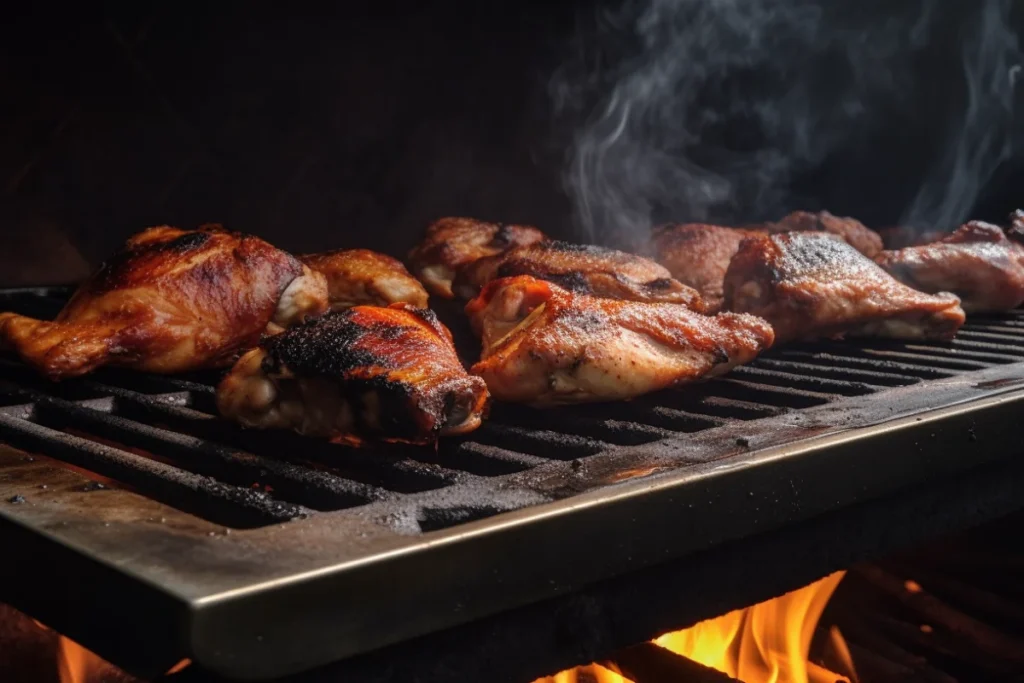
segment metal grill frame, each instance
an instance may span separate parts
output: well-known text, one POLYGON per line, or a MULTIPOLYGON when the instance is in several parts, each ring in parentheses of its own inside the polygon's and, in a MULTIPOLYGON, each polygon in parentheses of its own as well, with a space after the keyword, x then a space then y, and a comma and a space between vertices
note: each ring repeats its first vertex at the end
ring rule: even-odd
MULTIPOLYGON (((481 443, 443 457, 516 460, 517 471, 490 477, 428 463, 351 453, 365 467, 397 468, 404 476, 442 479, 447 487, 399 492, 306 470, 294 472, 290 463, 217 448, 211 441, 162 429, 157 422, 190 416, 183 394, 203 389, 184 380, 136 380, 177 383, 181 391, 148 395, 96 381, 75 385, 99 396, 48 398, 29 386, 15 390, 0 410, 0 438, 21 449, 0 447, 0 542, 18 555, 0 566, 0 597, 134 672, 158 674, 186 656, 207 670, 235 679, 266 681, 580 589, 598 581, 742 539, 1018 455, 1024 448, 1024 434, 1013 428, 1024 403, 1024 328, 1024 317, 1014 314, 1011 321, 982 321, 951 345, 836 343, 813 351, 794 347, 717 381, 724 407, 758 412, 741 398, 776 393, 797 409, 748 420, 699 416, 691 434, 606 418, 599 424, 619 445, 494 423, 509 448, 481 443), (212 468, 227 478, 253 468, 286 483, 302 480, 321 501, 355 500, 363 504, 331 512, 316 512, 111 446, 59 433, 70 427, 171 451, 192 469, 212 468), (163 494, 170 503, 194 497, 206 504, 275 524, 233 530, 153 500, 163 494), (830 353, 851 368, 865 358, 861 376, 879 383, 961 373, 877 392, 878 385, 828 379, 830 353), (39 451, 147 490, 148 499, 120 486, 96 490, 85 477, 43 458, 26 459, 26 451, 39 451), (517 443, 544 438, 567 452, 547 460, 516 451, 517 443), (813 376, 792 372, 804 361, 816 366, 813 376), (854 394, 841 398, 820 391, 830 386, 854 394), (1006 332, 1019 346, 998 343, 1006 332), (629 446, 632 438, 657 439, 629 446)), ((679 415, 654 412, 652 419, 680 420, 679 415)), ((0 375, 18 374, 17 366, 6 363, 0 375)), ((618 408, 627 417, 636 411, 626 403, 618 408)), ((207 437, 223 428, 211 420, 207 437)))

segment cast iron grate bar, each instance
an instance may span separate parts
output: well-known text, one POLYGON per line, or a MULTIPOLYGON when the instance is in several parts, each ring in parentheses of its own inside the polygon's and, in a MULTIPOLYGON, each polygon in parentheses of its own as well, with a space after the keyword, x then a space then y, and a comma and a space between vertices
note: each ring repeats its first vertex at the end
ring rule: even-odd
POLYGON ((126 451, 53 429, 28 419, 0 412, 0 435, 9 444, 33 452, 38 452, 116 481, 139 488, 155 499, 227 526, 245 528, 286 521, 310 514, 310 509, 276 500, 264 492, 231 485, 126 451))
POLYGON ((251 488, 259 486, 273 488, 274 496, 320 510, 342 509, 386 498, 389 494, 382 490, 333 476, 329 473, 296 466, 289 463, 223 447, 205 440, 140 423, 103 410, 79 405, 59 399, 36 395, 35 420, 54 429, 76 429, 163 457, 182 466, 192 472, 216 478, 235 485, 251 488))
MULTIPOLYGON (((481 428, 468 437, 441 443, 436 449, 389 445, 367 450, 347 448, 285 432, 250 431, 217 418, 214 389, 220 373, 206 372, 170 378, 108 368, 88 377, 58 384, 48 383, 18 361, 0 358, 0 434, 8 441, 122 483, 141 493, 212 519, 227 519, 242 526, 269 524, 316 512, 340 510, 444 490, 453 499, 491 479, 687 434, 717 429, 738 421, 757 420, 853 397, 1024 360, 1024 313, 973 318, 955 341, 948 343, 854 340, 795 345, 772 351, 724 376, 677 391, 663 391, 631 401, 541 410, 499 405, 481 428)), ((0 294, 0 308, 41 316, 54 315, 68 294, 67 290, 28 289, 0 294)), ((461 514, 420 515, 422 531, 497 512, 485 499, 461 514)), ((430 505, 415 503, 422 512, 430 505)))

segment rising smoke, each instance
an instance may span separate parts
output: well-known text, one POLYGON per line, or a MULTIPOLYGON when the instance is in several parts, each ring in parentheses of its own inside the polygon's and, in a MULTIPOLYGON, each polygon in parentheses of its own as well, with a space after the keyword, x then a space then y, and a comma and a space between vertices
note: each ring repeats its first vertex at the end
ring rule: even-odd
POLYGON ((636 247, 653 225, 664 220, 734 222, 775 217, 803 202, 792 190, 793 178, 813 172, 834 153, 867 144, 880 129, 915 109, 921 89, 952 93, 937 99, 955 103, 935 157, 920 166, 928 171, 914 183, 902 218, 914 225, 951 226, 965 218, 982 187, 1008 152, 1013 121, 1013 81, 1021 56, 1008 17, 1012 0, 981 0, 959 3, 934 0, 832 2, 819 0, 627 0, 622 6, 581 27, 576 54, 552 79, 551 91, 557 113, 578 124, 569 149, 564 181, 574 205, 576 221, 585 239, 636 247), (922 83, 919 67, 940 43, 938 70, 922 83))

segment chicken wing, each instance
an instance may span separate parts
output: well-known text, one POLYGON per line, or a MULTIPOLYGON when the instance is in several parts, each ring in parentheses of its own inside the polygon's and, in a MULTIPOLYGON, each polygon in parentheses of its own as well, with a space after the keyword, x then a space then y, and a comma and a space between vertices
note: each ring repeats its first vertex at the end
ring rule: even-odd
POLYGON ((424 240, 409 253, 408 260, 413 272, 432 294, 446 298, 453 298, 452 281, 463 267, 479 259, 496 255, 515 247, 535 243, 546 239, 546 235, 535 228, 529 226, 494 224, 467 218, 443 218, 430 225, 424 240))
POLYGON ((844 242, 822 234, 792 232, 777 235, 750 237, 744 240, 729 267, 724 281, 725 306, 728 310, 751 313, 767 319, 773 326, 778 341, 847 335, 892 337, 906 339, 950 339, 964 322, 964 313, 955 295, 946 293, 934 295, 919 292, 895 280, 879 266, 844 242))
POLYGON ((654 261, 641 256, 596 246, 571 244, 559 241, 544 241, 532 245, 514 248, 502 254, 478 260, 462 269, 454 281, 453 290, 464 299, 472 299, 488 281, 499 278, 526 275, 549 281, 574 292, 601 297, 634 301, 677 303, 686 305, 697 311, 704 311, 704 303, 697 291, 672 278, 669 271, 654 261))
POLYGON ((600 298, 566 290, 552 283, 524 275, 491 281, 465 309, 483 342, 482 359, 471 370, 483 377, 492 394, 498 399, 541 406, 632 398, 659 389, 676 386, 724 373, 735 365, 747 362, 773 343, 773 329, 764 321, 751 315, 729 314, 706 316, 676 304, 646 303, 600 298))
POLYGON ((723 281, 730 262, 745 237, 762 234, 755 231, 704 224, 664 225, 653 230, 652 237, 652 247, 656 260, 666 267, 675 279, 697 290, 703 298, 708 312, 715 312, 721 309, 723 301, 723 281))
POLYGON ((876 258, 876 262, 897 279, 915 289, 928 293, 951 292, 960 298, 963 309, 968 312, 989 312, 1010 310, 1024 304, 1024 247, 1010 240, 999 226, 976 221, 966 224, 954 232, 931 244, 883 252, 876 258))
POLYGON ((328 305, 326 279, 288 254, 255 237, 228 232, 212 225, 191 232, 166 226, 147 229, 133 238, 82 285, 52 323, 9 313, 0 314, 0 347, 10 349, 53 381, 83 374, 106 364, 159 373, 169 373, 230 365, 240 351, 255 346, 261 335, 325 311, 328 305))
POLYGON ((340 312, 333 312, 264 340, 260 346, 242 357, 218 387, 217 400, 221 414, 248 427, 293 429, 305 435, 329 438, 336 442, 358 445, 370 439, 420 444, 433 443, 440 436, 466 433, 479 427, 489 396, 482 379, 469 375, 458 360, 450 334, 431 311, 396 302, 388 307, 357 306, 340 312))
POLYGON ((769 233, 796 232, 826 232, 840 237, 857 250, 869 258, 873 258, 885 248, 880 235, 853 218, 835 216, 827 211, 814 213, 803 211, 795 211, 776 222, 750 227, 756 230, 762 230, 769 233))
POLYGON ((299 256, 300 261, 327 277, 331 310, 342 310, 358 305, 369 305, 386 306, 392 303, 405 302, 419 308, 426 308, 428 300, 428 294, 419 281, 414 278, 400 261, 384 254, 364 249, 349 249, 299 256))

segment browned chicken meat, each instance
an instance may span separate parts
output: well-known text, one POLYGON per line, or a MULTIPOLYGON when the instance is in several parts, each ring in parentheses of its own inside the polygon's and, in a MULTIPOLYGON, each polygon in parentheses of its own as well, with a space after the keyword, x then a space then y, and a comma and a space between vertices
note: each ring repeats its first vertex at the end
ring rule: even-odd
POLYGON ((755 231, 704 224, 661 225, 652 232, 652 248, 656 259, 665 266, 674 278, 698 291, 704 300, 708 312, 720 311, 723 300, 723 281, 730 262, 745 237, 762 234, 755 231))
POLYGON ((479 296, 467 305, 466 311, 483 342, 482 359, 471 370, 485 379, 492 395, 499 399, 541 406, 632 398, 655 390, 677 386, 724 373, 733 366, 749 361, 773 343, 773 329, 764 321, 751 315, 731 314, 707 316, 676 304, 646 303, 594 297, 565 290, 552 283, 526 276, 498 279, 487 284, 479 296))
POLYGON ((827 211, 816 212, 795 211, 776 222, 750 227, 756 230, 762 230, 769 233, 796 232, 824 232, 838 236, 867 257, 873 258, 883 250, 884 246, 880 235, 853 218, 835 216, 827 211))
POLYGON ((915 289, 928 293, 951 292, 960 298, 962 307, 968 312, 990 312, 1014 309, 1024 303, 1024 247, 1009 239, 999 226, 975 221, 967 224, 936 242, 929 244, 882 252, 875 261, 897 279, 915 289))
POLYGON ((52 323, 9 313, 0 314, 0 346, 13 350, 47 377, 54 380, 81 375, 101 366, 111 365, 158 373, 170 373, 230 365, 240 351, 255 346, 261 335, 328 310, 326 279, 288 254, 255 237, 228 232, 214 225, 190 231, 165 226, 147 229, 133 238, 82 285, 52 323))
POLYGON ((331 310, 342 310, 358 305, 388 306, 393 303, 405 302, 419 308, 426 308, 428 300, 428 294, 419 281, 414 278, 400 261, 384 254, 364 249, 349 249, 299 256, 301 261, 327 278, 331 310))
POLYGON ((388 307, 359 306, 331 313, 264 340, 260 346, 242 357, 218 387, 217 400, 221 414, 248 427, 292 429, 304 435, 328 438, 336 442, 357 445, 371 439, 419 444, 433 443, 440 436, 466 433, 478 428, 489 397, 484 381, 467 373, 457 357, 450 334, 431 311, 396 302, 388 307))
POLYGON ((1006 235, 1014 242, 1024 245, 1024 211, 1018 209, 1010 215, 1010 225, 1006 230, 1006 235))
POLYGON ((964 322, 964 312, 956 295, 946 293, 934 295, 919 292, 895 280, 879 266, 844 242, 822 234, 793 232, 744 239, 725 276, 725 307, 732 311, 752 313, 768 320, 774 328, 778 341, 847 335, 889 337, 907 339, 950 339, 964 322))
POLYGON ((424 284, 430 293, 445 298, 453 298, 452 282, 462 268, 482 258, 493 256, 512 248, 535 243, 546 239, 546 235, 535 228, 529 226, 494 224, 467 218, 442 218, 429 226, 424 240, 409 253, 408 260, 413 272, 424 284))
POLYGON ((512 249, 502 254, 478 260, 462 269, 455 280, 453 289, 458 296, 468 299, 473 298, 487 282, 495 279, 520 275, 528 275, 555 283, 565 289, 594 296, 634 301, 663 302, 684 304, 695 310, 704 311, 704 304, 698 292, 674 279, 666 268, 647 258, 624 252, 591 245, 580 245, 557 241, 546 241, 512 249))

